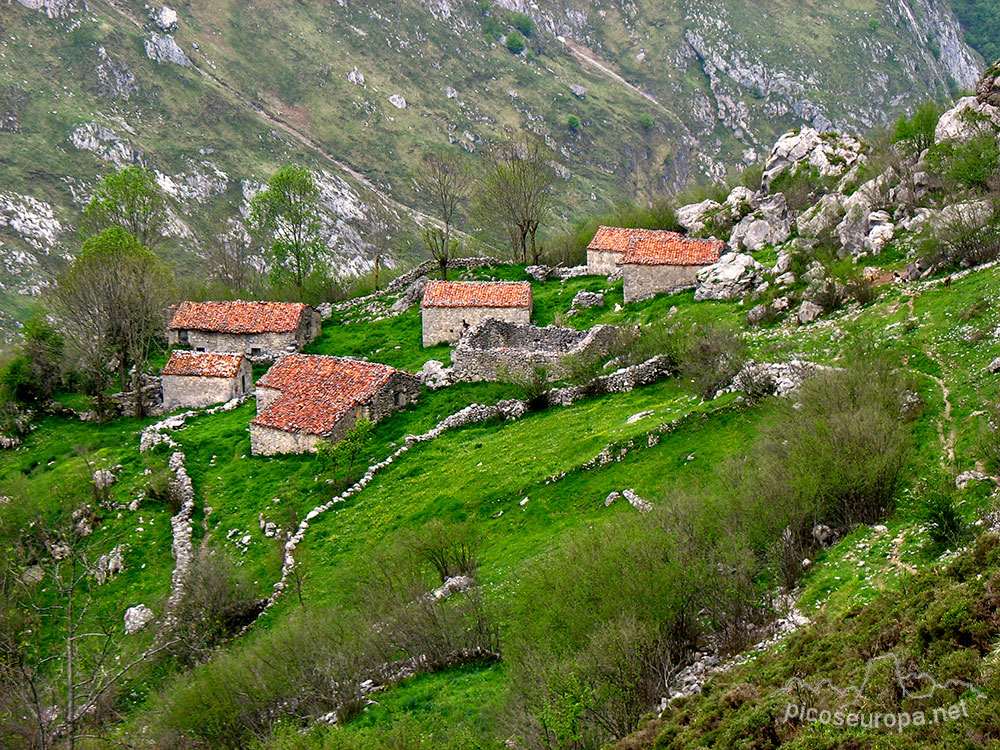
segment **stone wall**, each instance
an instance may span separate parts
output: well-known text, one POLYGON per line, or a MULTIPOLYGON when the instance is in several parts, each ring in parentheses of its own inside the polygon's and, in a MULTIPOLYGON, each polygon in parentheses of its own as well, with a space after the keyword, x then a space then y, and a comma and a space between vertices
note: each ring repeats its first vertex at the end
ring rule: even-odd
POLYGON ((303 453, 315 451, 317 443, 327 438, 318 435, 285 431, 258 425, 250 424, 249 430, 252 455, 272 455, 288 453, 303 453))
POLYGON ((231 378, 170 375, 162 376, 163 404, 163 411, 168 412, 181 408, 202 408, 213 404, 226 402, 239 397, 252 388, 252 365, 244 359, 236 376, 231 378))
POLYGON ((456 343, 467 329, 474 328, 484 321, 491 318, 519 324, 529 324, 531 319, 531 307, 507 308, 463 308, 429 307, 422 309, 423 346, 427 347, 442 343, 456 343))
POLYGON ((647 298, 659 293, 669 293, 695 286, 697 272, 705 266, 634 265, 633 264, 622 265, 624 298, 625 304, 647 298))
POLYGON ((618 271, 617 261, 623 257, 623 254, 610 251, 591 250, 587 250, 587 267, 590 275, 608 276, 618 271))
POLYGON ((372 422, 378 422, 387 417, 393 412, 411 403, 415 403, 419 399, 421 392, 421 386, 418 379, 405 373, 394 373, 384 387, 368 402, 362 406, 362 416, 372 422))
POLYGON ((550 326, 544 328, 495 320, 488 320, 475 329, 471 329, 463 335, 451 356, 456 379, 470 381, 496 381, 504 373, 531 377, 537 368, 546 368, 549 380, 556 380, 566 375, 563 364, 568 357, 592 357, 596 360, 611 354, 621 341, 623 331, 616 326, 600 325, 586 331, 550 326))

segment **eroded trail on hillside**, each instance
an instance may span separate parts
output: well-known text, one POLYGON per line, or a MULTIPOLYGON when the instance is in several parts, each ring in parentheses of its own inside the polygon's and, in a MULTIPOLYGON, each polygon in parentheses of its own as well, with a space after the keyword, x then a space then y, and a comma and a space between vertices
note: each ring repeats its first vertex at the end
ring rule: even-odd
POLYGON ((655 97, 630 83, 605 63, 597 58, 591 50, 566 37, 557 38, 568 48, 573 56, 583 64, 596 70, 606 77, 618 84, 624 86, 643 97, 664 112, 674 117, 676 113, 670 110, 662 104, 655 97))

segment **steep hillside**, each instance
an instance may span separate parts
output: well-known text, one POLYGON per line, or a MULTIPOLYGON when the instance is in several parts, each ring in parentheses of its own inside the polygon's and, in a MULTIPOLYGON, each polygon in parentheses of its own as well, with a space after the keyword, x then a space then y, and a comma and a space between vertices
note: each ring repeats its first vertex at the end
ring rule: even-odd
MULTIPOLYGON (((5 175, 0 196, 0 235, 6 320, 17 316, 14 295, 34 294, 77 243, 73 233, 78 213, 98 175, 117 165, 139 162, 157 170, 174 203, 171 255, 185 274, 198 277, 208 248, 222 241, 246 242, 241 221, 248 195, 278 166, 294 160, 314 168, 322 181, 329 244, 340 271, 350 274, 368 267, 363 237, 365 209, 374 200, 389 199, 406 227, 426 208, 412 188, 411 171, 426 148, 450 144, 473 154, 507 129, 538 131, 557 149, 561 181, 557 223, 574 221, 629 197, 644 198, 722 175, 740 163, 755 163, 780 131, 805 124, 860 133, 929 98, 942 99, 957 87, 971 87, 981 60, 963 43, 955 15, 941 2, 768 3, 764 6, 703 0, 666 3, 507 6, 531 17, 513 15, 501 4, 441 1, 320 4, 202 2, 177 4, 175 17, 127 0, 19 0, 0 11, 0 159, 5 175), (505 41, 518 25, 528 32, 526 50, 514 56, 505 41), (566 127, 570 114, 581 120, 578 132, 566 127)), ((405 236, 395 254, 404 259, 421 249, 405 236)))

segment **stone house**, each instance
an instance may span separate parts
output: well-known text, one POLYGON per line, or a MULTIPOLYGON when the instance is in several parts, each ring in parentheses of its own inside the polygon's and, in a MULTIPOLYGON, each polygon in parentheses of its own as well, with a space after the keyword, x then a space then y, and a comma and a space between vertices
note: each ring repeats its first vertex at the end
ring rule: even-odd
POLYGON ((427 283, 421 303, 423 346, 428 347, 444 342, 451 343, 457 342, 465 330, 475 327, 483 321, 492 318, 514 323, 529 324, 531 319, 533 300, 530 282, 502 282, 446 281, 434 280, 427 283))
POLYGON ((253 387, 251 362, 242 354, 205 353, 175 350, 171 354, 161 374, 161 382, 163 398, 162 410, 168 412, 180 408, 201 408, 212 404, 225 402, 243 395, 253 387))
POLYGON ((670 231, 634 235, 617 265, 622 269, 624 300, 626 304, 661 293, 670 293, 695 285, 698 270, 718 262, 724 246, 722 241, 714 239, 708 240, 689 238, 670 231))
POLYGON ((315 309, 306 304, 250 301, 228 301, 224 302, 183 302, 177 308, 168 327, 168 344, 173 345, 189 345, 194 351, 242 353, 254 360, 270 360, 298 350, 315 339, 321 333, 321 317, 315 309))
POLYGON ((601 225, 598 229, 587 248, 587 268, 590 275, 608 276, 618 273, 621 269, 616 265, 627 249, 632 238, 638 234, 647 230, 643 230, 615 227, 610 227, 601 225))
POLYGON ((456 379, 468 381, 498 381, 501 375, 533 376, 539 367, 545 369, 548 380, 557 380, 565 376, 571 359, 583 362, 599 361, 611 355, 622 344, 624 331, 616 326, 598 325, 587 331, 552 326, 542 327, 490 319, 464 334, 451 354, 456 379))
POLYGON ((416 377, 382 364, 328 356, 293 354, 278 360, 258 382, 256 387, 257 415, 249 424, 251 452, 256 455, 313 452, 320 440, 336 442, 361 418, 376 422, 419 398, 421 387, 416 377))

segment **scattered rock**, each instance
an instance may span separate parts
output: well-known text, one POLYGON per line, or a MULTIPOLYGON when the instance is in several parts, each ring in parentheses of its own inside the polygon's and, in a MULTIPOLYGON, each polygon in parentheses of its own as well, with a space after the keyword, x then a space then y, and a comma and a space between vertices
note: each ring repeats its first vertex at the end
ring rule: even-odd
POLYGON ((347 80, 353 84, 364 87, 365 85, 365 77, 356 66, 347 74, 347 80))
POLYGON ((447 598, 454 594, 463 592, 472 588, 476 585, 474 579, 468 576, 462 575, 448 578, 440 587, 433 590, 431 594, 434 600, 439 600, 447 598))
POLYGON ((580 99, 582 99, 586 96, 587 92, 587 88, 583 86, 577 85, 570 85, 569 87, 573 95, 580 99))
POLYGON ((686 205, 677 209, 676 216, 678 223, 690 234, 696 234, 705 228, 705 222, 709 215, 719 211, 723 207, 718 202, 709 199, 699 203, 686 205))
POLYGON ((836 536, 834 531, 828 526, 824 524, 820 524, 813 527, 811 534, 813 538, 820 546, 825 547, 829 546, 834 541, 836 536))
POLYGON ((973 470, 962 472, 956 476, 955 484, 957 489, 964 490, 974 481, 985 481, 989 479, 989 476, 982 472, 973 470))
POLYGON ((800 305, 797 317, 800 324, 806 324, 814 321, 824 312, 824 308, 819 305, 807 300, 800 305))
POLYGON ((651 410, 647 410, 631 415, 626 421, 627 424, 632 424, 646 418, 652 416, 654 412, 651 410))
POLYGON ((399 94, 394 94, 389 96, 388 101, 394 106, 399 109, 405 109, 407 105, 405 98, 399 94))
POLYGON ((995 374, 1000 373, 1000 356, 989 363, 987 370, 991 373, 995 374))
POLYGON ((164 5, 161 9, 150 11, 150 19, 164 32, 172 32, 176 30, 178 26, 178 17, 176 11, 164 5))
POLYGON ((622 497, 621 493, 617 491, 612 491, 606 498, 604 502, 604 507, 609 507, 618 499, 622 497))
POLYGON ((763 188, 768 188, 779 175, 789 171, 795 171, 802 167, 816 169, 821 177, 840 177, 846 174, 863 158, 864 144, 858 139, 851 136, 836 134, 822 134, 809 126, 799 131, 792 131, 781 136, 773 148, 765 163, 762 181, 763 188))
POLYGON ((450 385, 452 381, 453 368, 444 366, 442 362, 435 360, 428 360, 424 365, 422 369, 416 373, 420 379, 422 384, 431 389, 436 390, 450 385))
POLYGON ((92 474, 92 481, 95 489, 102 491, 108 489, 117 482, 117 478, 109 469, 99 469, 92 474))
POLYGON ((751 252, 759 251, 768 246, 780 244, 788 240, 791 235, 791 218, 784 195, 779 193, 760 204, 758 209, 741 220, 733 230, 729 244, 734 249, 742 247, 751 252))
POLYGON ((446 98, 449 99, 457 98, 457 91, 449 86, 445 88, 446 98))
POLYGON ((389 309, 395 313, 401 313, 406 311, 421 300, 426 286, 429 280, 427 276, 420 276, 405 288, 399 298, 389 309))
POLYGON ((625 499, 635 508, 641 513, 645 513, 650 512, 653 508, 653 504, 637 495, 637 493, 632 489, 625 489, 622 493, 625 499))
POLYGON ((128 608, 124 615, 124 627, 126 635, 131 635, 139 632, 146 628, 154 617, 154 612, 144 605, 141 604, 136 606, 128 608))
POLYGON ((604 294, 597 292, 592 292, 584 290, 580 290, 574 297, 571 306, 574 309, 601 307, 605 306, 604 294))

